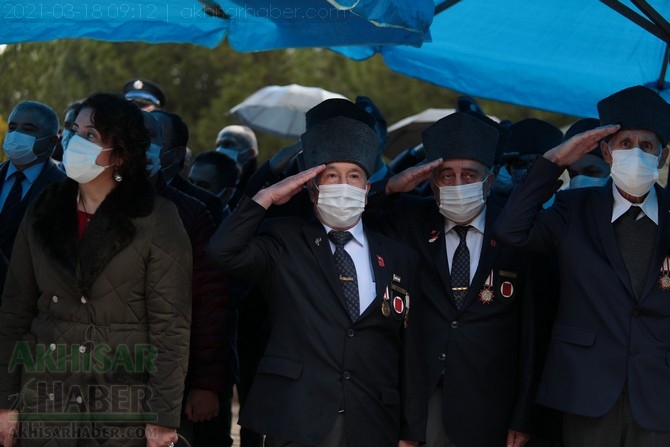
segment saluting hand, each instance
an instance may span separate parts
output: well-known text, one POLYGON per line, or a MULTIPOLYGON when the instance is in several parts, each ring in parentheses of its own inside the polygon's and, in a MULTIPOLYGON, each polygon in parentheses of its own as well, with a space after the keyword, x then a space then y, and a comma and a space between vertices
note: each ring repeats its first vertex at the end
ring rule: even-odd
POLYGON ((430 178, 433 169, 439 166, 443 159, 440 158, 428 163, 414 166, 406 169, 390 178, 387 183, 385 191, 387 195, 404 192, 410 192, 422 182, 430 178))
POLYGON ((273 205, 280 205, 285 203, 302 189, 303 185, 314 178, 325 169, 326 165, 322 164, 286 178, 279 182, 274 184, 267 188, 261 189, 252 199, 266 209, 273 205))
POLYGON ((544 157, 562 167, 566 167, 579 160, 582 156, 590 151, 594 146, 598 144, 600 140, 618 131, 620 127, 619 125, 606 125, 576 135, 550 150, 545 153, 544 157))

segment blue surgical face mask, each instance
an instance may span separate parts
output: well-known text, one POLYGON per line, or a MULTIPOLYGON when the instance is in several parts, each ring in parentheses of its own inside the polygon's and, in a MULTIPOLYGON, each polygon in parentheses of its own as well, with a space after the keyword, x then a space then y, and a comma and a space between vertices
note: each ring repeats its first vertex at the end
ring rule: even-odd
POLYGON ((597 187, 605 185, 609 179, 609 177, 594 177, 580 174, 575 176, 570 179, 569 189, 575 189, 587 187, 597 187))
POLYGON ((513 188, 512 178, 509 172, 505 166, 502 166, 499 171, 495 178, 492 188, 493 191, 503 194, 509 194, 513 188))
POLYGON ((5 151, 8 158, 16 165, 26 165, 38 159, 37 156, 34 152, 34 146, 37 139, 33 136, 17 131, 12 131, 7 133, 3 144, 3 148, 5 151))
POLYGON ((241 152, 236 150, 218 147, 215 151, 223 153, 227 155, 239 164, 238 158, 239 158, 241 152))
POLYGON ((160 157, 161 146, 154 143, 151 143, 146 153, 148 161, 147 165, 147 169, 151 176, 155 175, 161 168, 160 157))

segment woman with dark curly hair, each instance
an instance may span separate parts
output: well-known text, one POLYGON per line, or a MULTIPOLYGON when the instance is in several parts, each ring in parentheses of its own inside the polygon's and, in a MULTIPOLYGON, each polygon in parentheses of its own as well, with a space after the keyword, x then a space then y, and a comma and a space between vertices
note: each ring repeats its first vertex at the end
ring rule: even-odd
POLYGON ((96 446, 130 446, 169 447, 176 441, 188 356, 191 312, 191 247, 173 203, 156 196, 148 180, 145 153, 150 141, 139 108, 117 95, 97 93, 85 99, 78 110, 72 136, 65 147, 63 162, 68 178, 44 191, 24 218, 15 243, 0 307, 0 441, 3 445, 96 446))

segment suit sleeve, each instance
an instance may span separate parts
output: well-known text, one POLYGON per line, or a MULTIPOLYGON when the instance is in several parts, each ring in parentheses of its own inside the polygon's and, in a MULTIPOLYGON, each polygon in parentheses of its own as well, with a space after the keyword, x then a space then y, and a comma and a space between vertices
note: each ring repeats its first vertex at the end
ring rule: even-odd
POLYGON ((549 209, 543 210, 542 206, 554 191, 556 179, 560 176, 562 170, 559 166, 541 156, 532 166, 524 183, 515 188, 502 211, 494 227, 494 232, 496 236, 502 243, 514 246, 523 246, 532 251, 548 253, 552 252, 555 247, 567 231, 569 215, 561 193, 557 194, 556 201, 549 209))
POLYGON ((248 197, 244 197, 232 214, 224 220, 212 237, 207 248, 207 256, 210 261, 223 269, 226 273, 244 280, 251 280, 261 274, 270 270, 274 265, 282 250, 281 246, 274 238, 267 236, 257 236, 256 234, 266 213, 266 209, 248 197))
POLYGON ((155 367, 150 376, 148 385, 152 392, 148 400, 148 407, 157 414, 157 425, 174 428, 179 427, 183 391, 188 366, 191 317, 192 248, 189 239, 173 204, 167 201, 156 202, 155 221, 152 237, 150 257, 147 262, 146 269, 147 282, 152 286, 147 288, 146 305, 149 328, 149 343, 156 348, 155 367))

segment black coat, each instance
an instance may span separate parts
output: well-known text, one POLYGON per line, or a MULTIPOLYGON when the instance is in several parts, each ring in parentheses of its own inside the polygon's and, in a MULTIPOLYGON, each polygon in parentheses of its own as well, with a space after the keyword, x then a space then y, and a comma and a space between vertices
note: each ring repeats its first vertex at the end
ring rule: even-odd
POLYGON ((504 445, 508 428, 527 433, 531 431, 532 399, 531 390, 533 373, 531 358, 532 347, 522 339, 521 332, 529 329, 532 318, 532 301, 523 299, 523 274, 526 270, 526 255, 515 250, 503 247, 492 237, 492 227, 499 210, 489 204, 486 208, 485 230, 479 264, 462 308, 458 310, 454 304, 445 239, 445 219, 439 212, 434 199, 406 195, 392 203, 384 203, 386 211, 367 216, 370 224, 393 236, 419 253, 423 304, 424 376, 429 387, 428 392, 434 391, 443 372, 443 419, 447 437, 457 445, 485 447, 504 445), (485 303, 479 296, 491 272, 493 275, 493 300, 485 303), (501 288, 504 284, 506 294, 512 292, 509 297, 504 297, 501 288))
POLYGON ((424 439, 426 403, 419 361, 421 310, 416 284, 416 254, 396 242, 366 230, 378 296, 353 324, 345 308, 341 285, 338 280, 335 263, 323 225, 314 219, 310 221, 294 218, 268 220, 258 236, 254 236, 265 214, 265 208, 246 198, 216 232, 208 249, 210 256, 232 274, 257 281, 267 299, 271 322, 271 334, 240 419, 241 425, 270 436, 309 445, 319 444, 330 430, 340 409, 344 409, 348 445, 352 447, 393 447, 400 439, 419 440, 424 439), (404 327, 405 311, 385 317, 380 310, 385 288, 393 286, 408 291, 411 301, 408 328, 404 327))
POLYGON ((561 411, 591 417, 601 416, 609 412, 626 387, 633 419, 643 428, 656 431, 670 431, 670 414, 667 410, 670 392, 670 288, 664 288, 661 281, 667 274, 670 261, 670 196, 659 185, 655 185, 658 207, 658 225, 651 262, 640 298, 636 299, 611 221, 614 201, 611 181, 603 187, 585 188, 558 193, 554 205, 546 210, 540 211, 544 199, 562 170, 556 165, 541 157, 536 161, 523 185, 513 192, 501 217, 497 231, 501 240, 551 254, 558 262, 560 279, 560 296, 545 367, 538 394, 538 403, 561 411))

